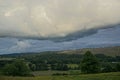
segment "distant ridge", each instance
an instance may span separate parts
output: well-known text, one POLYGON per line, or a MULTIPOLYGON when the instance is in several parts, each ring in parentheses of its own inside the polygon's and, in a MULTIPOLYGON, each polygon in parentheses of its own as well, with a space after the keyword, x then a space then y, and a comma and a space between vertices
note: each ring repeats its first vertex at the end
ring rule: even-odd
POLYGON ((120 46, 116 46, 114 47, 109 47, 95 48, 86 48, 82 49, 70 50, 54 51, 50 51, 40 52, 32 52, 20 53, 6 54, 0 55, 3 56, 9 56, 7 57, 12 56, 19 56, 30 55, 34 55, 47 54, 52 54, 50 53, 59 54, 83 54, 87 51, 89 50, 90 51, 94 54, 103 54, 109 56, 120 56, 120 46))
POLYGON ((69 50, 61 51, 58 53, 71 54, 83 54, 87 51, 89 50, 90 51, 94 54, 104 54, 110 56, 120 56, 120 46, 115 46, 117 47, 109 47, 95 48, 87 48, 74 50, 69 50))

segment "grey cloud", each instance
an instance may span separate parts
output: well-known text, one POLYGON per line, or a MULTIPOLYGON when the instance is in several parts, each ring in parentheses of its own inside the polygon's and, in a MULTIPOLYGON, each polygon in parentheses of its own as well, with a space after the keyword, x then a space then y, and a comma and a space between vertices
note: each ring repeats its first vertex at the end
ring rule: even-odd
POLYGON ((117 26, 115 27, 104 29, 99 30, 97 33, 92 35, 81 38, 79 38, 75 40, 60 42, 56 42, 49 40, 38 40, 28 39, 24 39, 8 38, 0 38, 0 54, 11 53, 29 52, 35 52, 50 51, 62 50, 77 49, 83 48, 96 47, 100 47, 115 46, 120 46, 120 35, 119 37, 120 31, 120 26, 117 26))

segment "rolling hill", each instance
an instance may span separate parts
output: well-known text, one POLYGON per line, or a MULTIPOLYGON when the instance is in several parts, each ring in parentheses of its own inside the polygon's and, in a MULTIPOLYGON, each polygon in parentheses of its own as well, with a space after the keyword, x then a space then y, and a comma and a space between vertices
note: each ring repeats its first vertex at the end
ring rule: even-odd
POLYGON ((69 50, 57 51, 52 51, 38 52, 32 52, 20 53, 6 54, 0 55, 1 56, 5 56, 9 57, 14 56, 23 56, 28 55, 26 56, 31 55, 36 55, 47 54, 51 53, 50 54, 52 53, 57 54, 83 54, 87 51, 89 50, 90 51, 94 54, 103 54, 109 56, 120 56, 120 46, 117 46, 113 47, 109 47, 95 48, 86 48, 73 50, 69 50))
POLYGON ((120 56, 120 46, 116 46, 118 47, 110 47, 96 48, 87 48, 74 50, 67 50, 58 52, 58 53, 71 54, 83 54, 87 51, 89 50, 90 51, 94 54, 102 54, 110 56, 120 56))

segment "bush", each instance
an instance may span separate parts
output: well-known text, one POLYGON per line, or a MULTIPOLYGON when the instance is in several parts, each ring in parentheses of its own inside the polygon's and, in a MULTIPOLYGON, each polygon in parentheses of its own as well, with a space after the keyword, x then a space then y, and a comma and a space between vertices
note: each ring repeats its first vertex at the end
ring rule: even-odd
POLYGON ((11 64, 6 64, 4 68, 3 69, 3 74, 9 76, 25 76, 29 75, 30 71, 30 70, 26 63, 22 60, 17 60, 15 61, 11 64))
POLYGON ((105 64, 104 65, 104 66, 102 70, 102 72, 115 72, 116 71, 114 67, 114 66, 111 65, 113 64, 107 63, 105 64))

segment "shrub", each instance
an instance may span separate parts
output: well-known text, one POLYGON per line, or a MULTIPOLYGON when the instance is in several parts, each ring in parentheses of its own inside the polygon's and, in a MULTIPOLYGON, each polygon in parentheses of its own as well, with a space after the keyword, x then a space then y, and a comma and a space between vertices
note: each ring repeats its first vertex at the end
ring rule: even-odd
POLYGON ((11 64, 6 64, 4 68, 3 69, 3 74, 9 76, 25 76, 29 75, 30 71, 30 70, 26 63, 22 60, 17 60, 15 61, 11 64))

